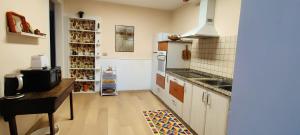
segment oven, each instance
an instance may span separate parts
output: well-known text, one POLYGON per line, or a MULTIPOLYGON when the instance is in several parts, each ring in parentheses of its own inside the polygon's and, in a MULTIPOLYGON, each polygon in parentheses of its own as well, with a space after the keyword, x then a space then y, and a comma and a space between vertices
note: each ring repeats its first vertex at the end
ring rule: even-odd
POLYGON ((166 67, 167 57, 167 52, 165 51, 158 51, 157 60, 157 73, 163 76, 165 76, 166 67))

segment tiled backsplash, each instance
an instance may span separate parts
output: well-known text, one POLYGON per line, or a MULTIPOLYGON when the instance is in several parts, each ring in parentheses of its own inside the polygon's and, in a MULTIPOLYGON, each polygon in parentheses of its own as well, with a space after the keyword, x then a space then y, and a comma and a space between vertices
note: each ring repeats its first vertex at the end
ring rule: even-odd
POLYGON ((225 36, 227 37, 213 38, 195 40, 193 43, 192 50, 192 55, 191 64, 190 68, 193 69, 225 77, 229 78, 233 78, 233 77, 235 58, 237 40, 237 36, 225 36))

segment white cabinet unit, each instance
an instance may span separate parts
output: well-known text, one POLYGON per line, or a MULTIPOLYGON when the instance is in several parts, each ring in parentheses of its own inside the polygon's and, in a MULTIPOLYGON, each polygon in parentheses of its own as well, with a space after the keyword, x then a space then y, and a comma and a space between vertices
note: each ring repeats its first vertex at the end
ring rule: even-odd
POLYGON ((223 95, 217 93, 209 92, 207 96, 208 98, 207 110, 206 115, 205 131, 205 135, 226 135, 227 129, 227 122, 229 107, 230 99, 227 97, 223 95))
POLYGON ((184 121, 188 124, 190 124, 190 119, 191 111, 192 101, 193 85, 189 83, 186 82, 185 84, 184 91, 184 99, 183 106, 183 110, 182 114, 184 116, 182 117, 184 121))
POLYGON ((190 125, 193 130, 198 134, 200 135, 204 135, 205 123, 205 116, 206 110, 205 95, 207 92, 208 91, 204 89, 196 86, 193 86, 192 104, 191 108, 191 112, 190 125))
POLYGON ((229 105, 230 100, 229 97, 216 93, 213 92, 200 87, 194 86, 193 87, 193 95, 192 100, 191 115, 191 119, 190 124, 192 128, 193 129, 198 133, 196 134, 205 135, 226 135, 227 129, 227 121, 229 105))
MULTIPOLYGON (((189 125, 197 134, 202 135, 226 135, 227 129, 227 121, 230 101, 230 97, 215 92, 205 88, 194 85, 170 75, 166 73, 165 82, 164 88, 161 88, 161 86, 157 85, 154 93, 157 93, 157 95, 163 102, 189 125)), ((157 80, 163 80, 162 78, 157 80)))
POLYGON ((170 99, 170 106, 169 106, 176 114, 182 118, 183 105, 184 101, 184 92, 185 82, 179 79, 172 76, 169 76, 169 94, 168 92, 170 99))
POLYGON ((169 91, 168 95, 170 100, 168 106, 179 116, 188 124, 190 123, 191 101, 192 103, 192 94, 193 88, 192 90, 193 85, 182 80, 171 76, 168 76, 168 87, 169 91))

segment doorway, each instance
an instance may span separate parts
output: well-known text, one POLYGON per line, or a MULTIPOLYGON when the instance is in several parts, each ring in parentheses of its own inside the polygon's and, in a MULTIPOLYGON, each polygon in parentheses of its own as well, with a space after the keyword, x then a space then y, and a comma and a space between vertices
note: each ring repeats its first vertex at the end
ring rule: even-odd
POLYGON ((50 53, 51 67, 55 67, 56 65, 56 46, 55 31, 55 3, 51 0, 49 0, 49 15, 50 19, 49 17, 50 23, 50 53))

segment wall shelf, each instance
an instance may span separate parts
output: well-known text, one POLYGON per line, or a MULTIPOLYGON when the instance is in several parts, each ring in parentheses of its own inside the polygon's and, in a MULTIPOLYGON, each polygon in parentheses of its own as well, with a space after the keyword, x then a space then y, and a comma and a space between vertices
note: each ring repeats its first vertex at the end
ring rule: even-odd
POLYGON ((95 55, 70 55, 70 57, 95 57, 95 55))
POLYGON ((76 79, 76 82, 95 82, 95 80, 88 80, 76 79))
POLYGON ((90 45, 95 45, 95 43, 89 43, 77 42, 68 42, 71 44, 77 44, 90 45))
POLYGON ((22 32, 8 32, 6 33, 10 35, 21 36, 33 38, 41 38, 45 39, 46 37, 46 35, 38 35, 30 33, 22 32))

